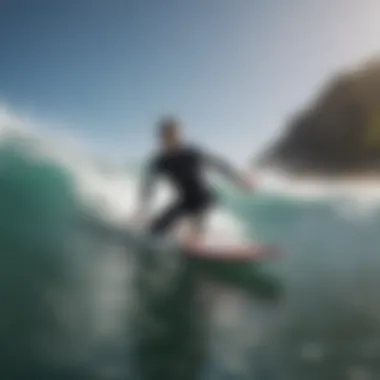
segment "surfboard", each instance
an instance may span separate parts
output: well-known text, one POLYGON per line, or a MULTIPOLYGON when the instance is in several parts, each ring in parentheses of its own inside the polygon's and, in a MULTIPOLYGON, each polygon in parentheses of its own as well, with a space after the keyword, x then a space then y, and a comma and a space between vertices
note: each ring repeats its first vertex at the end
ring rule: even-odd
POLYGON ((275 246, 268 244, 261 244, 250 242, 217 243, 215 242, 198 242, 186 243, 177 239, 163 239, 158 237, 154 237, 148 234, 143 230, 131 227, 127 229, 116 226, 113 226, 109 223, 105 223, 83 214, 82 221, 100 234, 109 236, 109 238, 114 238, 123 242, 134 249, 151 249, 159 251, 175 250, 179 249, 188 257, 197 260, 205 260, 217 263, 227 262, 241 264, 252 262, 259 262, 276 260, 282 257, 281 249, 275 246))
POLYGON ((194 258, 221 261, 243 262, 256 261, 267 261, 279 259, 281 255, 281 251, 277 247, 270 245, 251 243, 232 243, 228 244, 202 243, 188 243, 182 245, 188 256, 194 258))

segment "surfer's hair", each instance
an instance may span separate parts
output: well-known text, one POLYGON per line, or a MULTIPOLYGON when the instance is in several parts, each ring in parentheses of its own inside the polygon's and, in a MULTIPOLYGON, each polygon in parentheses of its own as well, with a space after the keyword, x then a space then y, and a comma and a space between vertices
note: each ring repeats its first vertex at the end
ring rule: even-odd
POLYGON ((158 121, 158 133, 160 137, 162 137, 174 131, 179 128, 180 124, 179 120, 176 118, 171 116, 169 117, 165 117, 158 121))

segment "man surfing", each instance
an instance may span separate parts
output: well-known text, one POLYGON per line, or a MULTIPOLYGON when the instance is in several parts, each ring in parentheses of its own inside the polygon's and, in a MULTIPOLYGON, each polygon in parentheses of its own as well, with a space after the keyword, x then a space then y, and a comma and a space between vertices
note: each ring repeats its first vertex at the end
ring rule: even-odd
POLYGON ((187 218, 190 222, 190 233, 185 240, 191 243, 199 242, 204 234, 204 219, 211 209, 217 202, 216 192, 204 178, 204 168, 213 168, 244 190, 249 191, 253 188, 241 174, 225 161, 206 152, 197 146, 189 144, 183 139, 181 126, 180 122, 173 118, 167 118, 160 121, 158 125, 158 136, 160 144, 159 152, 150 160, 140 193, 140 218, 146 217, 155 181, 158 177, 162 176, 172 184, 178 195, 178 200, 174 201, 156 218, 150 223, 149 232, 156 235, 166 234, 180 219, 187 218))

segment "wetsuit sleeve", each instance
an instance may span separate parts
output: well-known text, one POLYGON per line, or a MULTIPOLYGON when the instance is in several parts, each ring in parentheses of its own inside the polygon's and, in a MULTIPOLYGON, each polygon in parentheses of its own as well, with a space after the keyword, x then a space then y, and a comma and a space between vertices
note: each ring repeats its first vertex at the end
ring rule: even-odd
POLYGON ((242 179, 240 173, 228 162, 222 158, 218 156, 204 151, 199 152, 199 153, 203 162, 207 165, 217 170, 221 174, 231 181, 239 183, 242 179))

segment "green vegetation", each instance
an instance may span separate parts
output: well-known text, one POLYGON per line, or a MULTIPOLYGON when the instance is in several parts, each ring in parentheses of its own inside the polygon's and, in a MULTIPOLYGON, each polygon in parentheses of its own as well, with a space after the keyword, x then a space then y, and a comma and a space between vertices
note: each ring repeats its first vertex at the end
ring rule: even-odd
POLYGON ((337 174, 376 173, 380 172, 380 61, 373 61, 362 66, 358 69, 341 74, 332 79, 307 109, 299 112, 293 120, 288 124, 283 136, 270 147, 260 160, 263 165, 277 165, 292 171, 326 174, 337 174))

